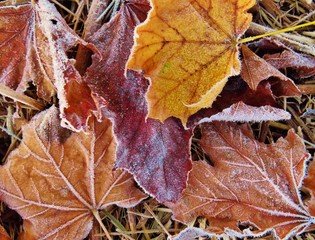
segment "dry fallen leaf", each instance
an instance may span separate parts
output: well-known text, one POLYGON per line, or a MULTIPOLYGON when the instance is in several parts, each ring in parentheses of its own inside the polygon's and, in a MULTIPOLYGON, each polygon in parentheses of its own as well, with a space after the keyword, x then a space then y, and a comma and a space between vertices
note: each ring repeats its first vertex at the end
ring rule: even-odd
POLYGON ((256 90, 261 81, 265 80, 271 77, 274 77, 278 80, 274 80, 272 85, 273 85, 272 89, 276 96, 299 96, 302 94, 292 80, 287 77, 274 67, 263 59, 258 56, 247 47, 244 45, 242 45, 242 53, 243 57, 241 75, 244 81, 248 83, 249 87, 254 90, 256 90))
POLYGON ((34 117, 29 124, 23 127, 23 140, 18 148, 11 153, 6 164, 0 167, 0 198, 11 208, 17 211, 24 220, 24 229, 27 234, 34 234, 35 239, 84 239, 92 228, 93 218, 93 211, 104 209, 110 205, 115 204, 121 207, 130 207, 135 205, 147 196, 135 187, 133 177, 125 171, 118 170, 112 171, 114 165, 116 145, 113 135, 110 120, 105 120, 100 123, 91 118, 89 124, 90 129, 86 132, 73 133, 61 127, 57 109, 54 107, 34 117))
POLYGON ((163 121, 171 116, 178 117, 185 125, 188 117, 203 107, 210 107, 226 83, 228 77, 239 73, 240 69, 237 41, 248 27, 251 20, 251 15, 245 12, 255 4, 255 0, 217 0, 207 1, 197 0, 193 1, 185 0, 151 0, 152 9, 149 14, 148 19, 143 24, 138 26, 135 33, 135 43, 127 67, 134 70, 144 71, 144 75, 151 80, 151 85, 147 94, 148 106, 148 116, 163 121))
POLYGON ((231 79, 224 88, 220 95, 213 104, 212 108, 205 108, 200 110, 189 118, 186 126, 190 127, 194 126, 201 122, 212 121, 219 116, 221 120, 228 121, 242 121, 246 122, 255 121, 265 121, 275 119, 285 119, 290 116, 280 109, 272 92, 270 82, 265 82, 261 83, 256 90, 252 90, 242 79, 238 78, 234 79, 231 79), (244 103, 240 105, 238 109, 239 103, 244 103), (264 114, 268 114, 265 117, 264 114))
MULTIPOLYGON (((24 68, 30 68, 27 64, 26 56, 28 51, 30 51, 25 43, 28 39, 28 33, 30 30, 30 22, 33 17, 32 8, 30 4, 24 5, 17 8, 13 7, 0 7, 0 63, 1 61, 0 70, 0 82, 11 88, 24 91, 28 85, 26 79, 30 80, 31 76, 24 76, 28 73, 31 69, 24 71, 24 68), (22 81, 23 77, 26 80, 22 81)), ((44 88, 47 88, 47 92, 54 92, 54 88, 49 81, 44 88)), ((32 70, 36 72, 33 75, 41 74, 34 69, 32 70)))
POLYGON ((303 180, 303 185, 310 193, 310 199, 307 200, 306 203, 307 208, 311 215, 315 216, 315 180, 314 182, 315 176, 315 164, 314 159, 309 165, 308 170, 308 174, 304 181, 303 180))
MULTIPOLYGON (((257 41, 247 44, 255 49, 259 48, 265 52, 272 52, 272 54, 264 54, 263 57, 266 61, 276 68, 279 69, 289 68, 294 69, 293 74, 294 72, 294 77, 301 78, 305 78, 309 77, 314 74, 315 68, 315 57, 310 55, 305 54, 298 52, 296 52, 282 42, 274 38, 270 38, 266 37, 257 41)), ((309 47, 313 47, 310 44, 309 47)))
POLYGON ((278 69, 291 68, 296 69, 298 78, 305 78, 310 77, 315 74, 315 57, 306 55, 301 53, 297 53, 290 49, 286 49, 280 53, 269 54, 265 54, 263 57, 266 61, 276 68, 278 69))
POLYGON ((104 25, 97 33, 92 36, 92 41, 102 54, 102 59, 93 56, 93 62, 84 79, 92 91, 100 111, 106 116, 112 119, 114 126, 114 132, 118 144, 116 158, 116 167, 126 169, 133 174, 141 187, 152 196, 156 197, 160 202, 176 201, 186 186, 188 173, 191 169, 190 146, 192 130, 185 130, 178 119, 170 118, 163 123, 154 119, 146 119, 147 111, 145 96, 148 86, 148 81, 140 74, 130 70, 125 73, 124 67, 129 55, 133 42, 133 35, 135 26, 144 20, 150 7, 146 0, 131 0, 122 3, 120 11, 116 15, 109 23, 104 25))
POLYGON ((46 0, 42 0, 17 6, 12 6, 0 7, 0 82, 19 91, 25 91, 31 81, 37 86, 39 97, 43 98, 47 101, 51 101, 51 97, 57 92, 62 116, 63 126, 67 126, 72 129, 81 129, 86 123, 89 113, 85 111, 88 107, 94 110, 95 108, 93 100, 89 94, 88 89, 80 85, 81 77, 74 67, 74 59, 69 59, 65 52, 79 43, 88 47, 96 51, 94 47, 80 39, 73 30, 68 27, 65 21, 55 8, 53 4, 46 0), (85 96, 82 98, 73 100, 73 91, 78 96, 85 96))
POLYGON ((226 108, 220 112, 211 116, 207 118, 204 118, 199 121, 199 124, 207 122, 219 121, 240 122, 253 122, 272 121, 287 120, 291 118, 291 114, 281 109, 268 106, 264 106, 258 107, 247 105, 242 102, 238 102, 233 104, 228 108, 226 108))
POLYGON ((293 131, 289 131, 286 139, 280 138, 276 143, 267 145, 254 140, 252 133, 246 125, 229 124, 220 122, 204 125, 201 146, 210 157, 213 167, 203 161, 195 162, 189 178, 188 185, 180 200, 172 206, 175 218, 183 222, 188 223, 198 216, 204 216, 209 220, 210 226, 205 230, 210 233, 219 235, 225 233, 235 236, 260 236, 265 233, 273 230, 276 236, 285 239, 292 235, 301 233, 309 226, 315 222, 315 218, 311 216, 303 204, 299 192, 305 172, 306 162, 309 156, 302 141, 293 131))

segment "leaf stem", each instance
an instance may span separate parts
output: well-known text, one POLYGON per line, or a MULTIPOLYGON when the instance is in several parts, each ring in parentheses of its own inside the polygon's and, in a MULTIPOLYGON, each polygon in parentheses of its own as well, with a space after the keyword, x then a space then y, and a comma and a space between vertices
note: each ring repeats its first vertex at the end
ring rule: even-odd
POLYGON ((103 223, 98 211, 99 210, 93 209, 91 210, 96 220, 97 220, 105 234, 108 240, 113 240, 110 235, 103 223))
POLYGON ((271 36, 282 33, 293 31, 298 29, 301 28, 313 25, 315 25, 315 21, 311 21, 313 22, 310 22, 302 24, 295 26, 293 26, 278 30, 270 32, 255 36, 248 37, 243 39, 240 39, 238 42, 239 44, 244 43, 250 42, 264 37, 271 36))

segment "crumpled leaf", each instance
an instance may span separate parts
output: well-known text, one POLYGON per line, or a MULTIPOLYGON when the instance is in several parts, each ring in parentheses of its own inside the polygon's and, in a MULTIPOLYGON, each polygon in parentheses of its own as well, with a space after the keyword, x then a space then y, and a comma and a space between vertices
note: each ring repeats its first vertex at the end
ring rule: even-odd
POLYGON ((238 102, 223 110, 223 111, 213 115, 208 118, 204 118, 199 121, 199 124, 207 122, 219 121, 242 122, 253 122, 272 121, 287 120, 291 118, 290 113, 281 109, 275 108, 267 105, 267 106, 256 107, 248 105, 242 102, 238 102))
POLYGON ((274 77, 279 80, 273 81, 273 91, 276 96, 300 96, 301 93, 292 80, 287 77, 263 59, 258 56, 254 53, 247 47, 243 44, 241 48, 243 57, 241 75, 244 81, 248 83, 249 87, 254 90, 256 89, 260 82, 269 78, 274 77))
POLYGON ((33 118, 29 124, 23 127, 23 140, 18 148, 9 155, 7 164, 0 167, 0 198, 11 208, 18 212, 24 220, 24 230, 28 233, 33 233, 36 239, 84 239, 92 228, 93 218, 92 210, 99 210, 115 204, 121 207, 132 207, 147 196, 135 187, 132 175, 122 170, 112 171, 115 159, 116 143, 112 134, 112 128, 109 119, 100 123, 91 118, 89 124, 90 129, 86 132, 74 133, 60 127, 59 112, 54 106, 48 110, 43 112, 33 118))
POLYGON ((204 126, 202 138, 200 144, 210 158, 213 166, 203 161, 194 162, 193 169, 190 174, 187 188, 178 202, 171 206, 176 219, 186 223, 198 216, 205 216, 209 221, 210 226, 206 230, 211 233, 221 234, 225 233, 240 237, 245 236, 260 236, 266 232, 273 230, 276 236, 285 239, 295 234, 303 232, 315 219, 306 210, 302 202, 299 191, 305 172, 305 164, 309 156, 302 141, 293 131, 289 131, 286 139, 280 138, 276 143, 267 145, 254 140, 252 133, 246 125, 228 124, 220 122, 215 122, 204 126), (242 231, 239 226, 251 226, 242 231))
POLYGON ((188 172, 191 170, 190 149, 191 130, 185 130, 177 119, 170 118, 163 123, 153 119, 146 119, 147 109, 145 95, 148 85, 147 80, 140 74, 130 70, 125 73, 124 67, 129 55, 133 42, 134 27, 146 18, 146 13, 149 9, 149 3, 144 0, 131 0, 122 4, 121 9, 109 24, 104 25, 93 37, 92 43, 99 48, 102 54, 102 61, 93 56, 93 62, 86 75, 85 80, 95 96, 99 109, 103 109, 103 114, 112 119, 114 126, 114 131, 118 144, 116 159, 116 167, 126 169, 134 175, 138 183, 150 194, 162 202, 169 201, 175 201, 186 186, 188 172))
POLYGON ((218 0, 206 1, 198 0, 194 1, 184 0, 151 0, 152 9, 146 22, 136 28, 135 43, 127 67, 134 70, 143 71, 145 76, 152 81, 147 95, 148 105, 148 116, 163 121, 171 116, 178 117, 185 126, 188 117, 202 108, 210 106, 222 90, 229 76, 237 75, 240 70, 237 42, 240 37, 248 27, 252 17, 246 11, 255 4, 255 0, 218 0))
POLYGON ((90 108, 95 109, 93 100, 86 91, 89 89, 80 85, 81 77, 74 67, 74 60, 68 58, 66 51, 79 43, 84 45, 96 51, 94 47, 80 39, 67 25, 52 3, 46 0, 42 0, 32 3, 16 6, 0 7, 0 82, 19 91, 24 91, 28 87, 28 83, 32 82, 37 86, 38 92, 38 96, 50 102, 52 96, 57 92, 60 103, 60 108, 63 119, 63 126, 67 125, 72 129, 82 129, 86 123, 89 113, 84 110, 90 108), (78 101, 72 99, 72 90, 78 96, 85 96, 78 101), (75 89, 71 88, 72 85, 76 85, 75 89))

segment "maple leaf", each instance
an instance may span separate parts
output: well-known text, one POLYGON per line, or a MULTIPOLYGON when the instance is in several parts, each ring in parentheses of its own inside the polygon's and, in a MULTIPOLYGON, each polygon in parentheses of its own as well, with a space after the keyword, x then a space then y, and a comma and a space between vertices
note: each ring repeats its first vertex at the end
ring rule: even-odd
POLYGON ((192 134, 192 130, 185 130, 177 119, 170 118, 163 123, 153 119, 146 119, 147 109, 145 98, 148 82, 142 75, 130 70, 125 74, 124 67, 129 55, 133 42, 134 27, 146 18, 146 14, 150 7, 147 1, 142 0, 123 2, 120 11, 109 23, 103 26, 91 39, 93 44, 101 50, 103 60, 93 57, 93 62, 84 78, 96 99, 98 107, 103 110, 103 114, 112 119, 114 124, 114 131, 118 144, 116 163, 117 167, 126 169, 134 175, 137 181, 145 190, 160 201, 175 201, 186 186, 188 173, 191 169, 190 150, 190 141, 192 134))
POLYGON ((33 82, 38 88, 38 96, 50 102, 52 96, 57 92, 60 103, 61 114, 63 117, 63 126, 67 126, 72 129, 81 129, 86 123, 89 113, 85 111, 88 108, 95 110, 93 99, 87 94, 88 88, 81 86, 81 76, 76 70, 73 64, 74 60, 68 58, 66 51, 79 43, 97 52, 93 46, 80 39, 73 30, 69 28, 52 3, 46 0, 40 0, 33 4, 29 3, 24 5, 3 7, 0 8, 0 34, 0 82, 19 91, 25 91, 29 82, 33 82), (78 96, 85 96, 79 100, 78 98, 73 99, 72 91, 78 96), (71 87, 75 85, 74 89, 71 87))
POLYGON ((244 81, 247 82, 250 87, 255 90, 261 81, 265 80, 271 77, 276 77, 279 81, 273 81, 273 92, 278 96, 299 96, 302 94, 292 80, 287 77, 263 59, 258 56, 254 53, 247 47, 243 44, 241 48, 243 56, 242 64, 242 68, 241 75, 244 81), (255 71, 252 70, 255 69, 255 71))
POLYGON ((280 138, 276 143, 267 145, 254 140, 252 133, 246 125, 228 124, 220 122, 215 122, 204 126, 201 146, 209 156, 214 166, 213 167, 203 161, 193 163, 193 169, 189 177, 188 186, 179 201, 172 206, 176 219, 186 223, 198 216, 204 216, 211 222, 207 232, 220 235, 226 233, 240 237, 245 235, 260 236, 268 231, 273 230, 276 236, 286 239, 291 235, 303 232, 315 219, 306 210, 302 202, 299 191, 305 172, 305 164, 309 156, 302 141, 293 131, 289 131, 286 139, 280 138), (251 226, 243 231, 239 229, 239 225, 251 226))
POLYGON ((115 204, 121 207, 130 207, 135 205, 147 196, 134 186, 133 175, 121 170, 112 171, 115 159, 116 143, 112 134, 112 128, 109 119, 100 123, 90 118, 89 125, 90 129, 86 132, 74 133, 60 127, 59 112, 54 106, 49 109, 34 117, 29 124, 23 127, 23 140, 18 148, 9 155, 7 164, 0 167, 0 198, 11 208, 17 211, 24 220, 24 228, 26 232, 33 233, 36 239, 82 239, 86 237, 92 227, 93 219, 93 211, 104 209, 108 206, 115 204))
POLYGON ((127 67, 134 70, 144 71, 144 75, 152 81, 147 94, 148 106, 148 116, 163 121, 171 116, 178 117, 185 126, 188 117, 202 108, 210 106, 222 90, 229 76, 236 75, 240 72, 240 63, 238 59, 238 52, 237 41, 248 27, 251 20, 251 15, 245 12, 254 5, 255 0, 229 0, 221 1, 217 0, 207 1, 196 0, 192 1, 186 0, 151 0, 152 8, 146 22, 136 28, 135 43, 127 67))

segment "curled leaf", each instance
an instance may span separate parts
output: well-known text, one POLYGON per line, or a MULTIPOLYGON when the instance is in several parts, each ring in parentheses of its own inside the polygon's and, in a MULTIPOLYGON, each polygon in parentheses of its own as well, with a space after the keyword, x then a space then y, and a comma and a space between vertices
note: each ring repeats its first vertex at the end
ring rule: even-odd
POLYGON ((281 109, 275 108, 270 106, 266 106, 256 107, 247 105, 242 102, 238 102, 223 110, 223 111, 211 116, 208 118, 204 118, 198 122, 199 124, 207 122, 219 121, 244 122, 253 122, 272 121, 287 120, 291 118, 291 114, 281 109))
POLYGON ((266 61, 276 68, 278 69, 291 68, 296 69, 299 77, 301 78, 305 78, 310 77, 315 74, 315 57, 309 56, 299 53, 294 52, 293 50, 287 49, 279 53, 269 54, 265 54, 263 57, 266 61))
POLYGON ((280 109, 272 92, 270 82, 265 82, 261 83, 256 90, 251 90, 244 81, 239 78, 237 79, 231 79, 227 84, 220 95, 213 104, 211 108, 202 109, 190 117, 187 126, 191 127, 203 122, 212 121, 219 116, 222 121, 242 121, 246 122, 253 121, 260 121, 276 119, 285 119, 290 116, 280 109), (250 114, 255 112, 259 115, 256 117, 254 113, 245 118, 246 109, 250 110, 250 114), (241 103, 240 108, 236 107, 241 103), (280 114, 272 114, 276 112, 280 114), (262 116, 263 114, 267 114, 266 116, 262 116))
POLYGON ((247 47, 244 45, 242 45, 242 52, 243 56, 241 76, 251 89, 256 90, 258 86, 262 81, 267 79, 271 77, 275 77, 277 79, 273 81, 273 85, 272 89, 276 96, 299 96, 302 94, 297 87, 291 79, 287 77, 274 67, 263 59, 258 56, 247 47))

